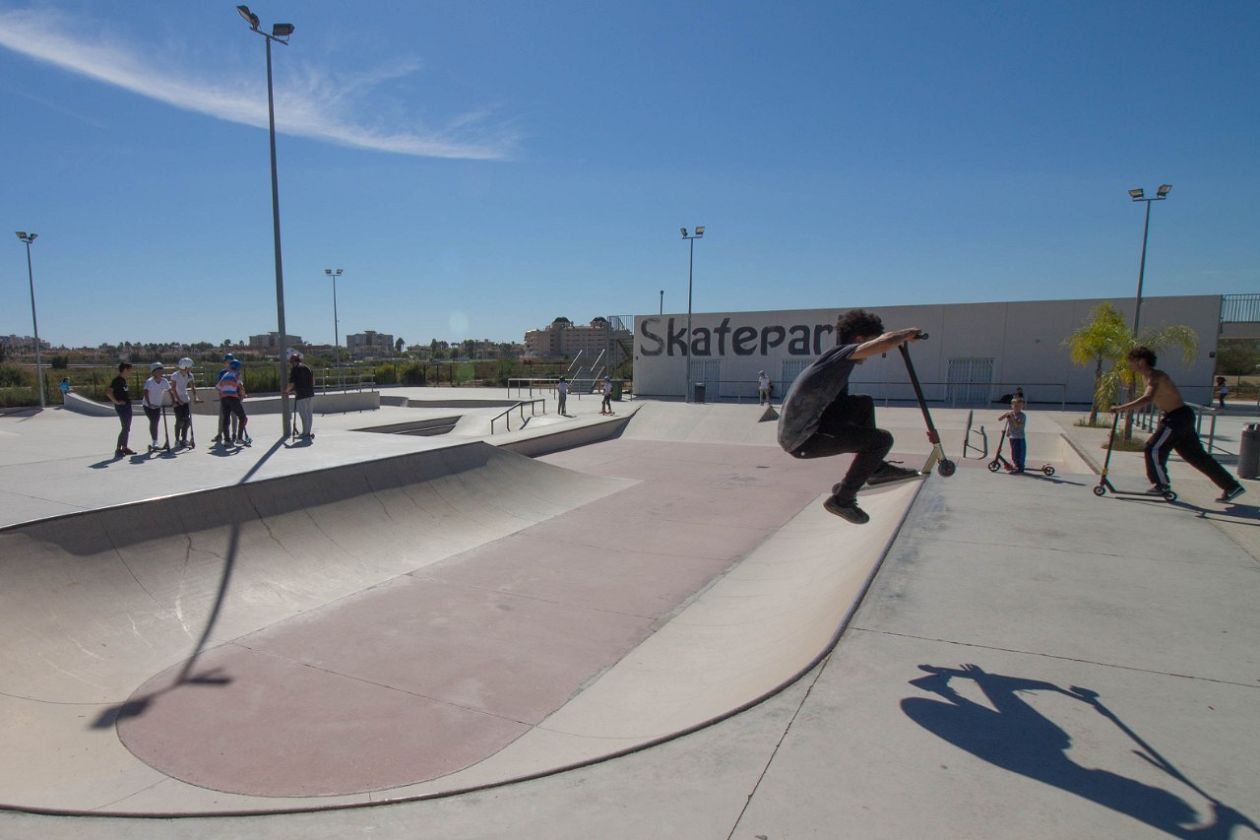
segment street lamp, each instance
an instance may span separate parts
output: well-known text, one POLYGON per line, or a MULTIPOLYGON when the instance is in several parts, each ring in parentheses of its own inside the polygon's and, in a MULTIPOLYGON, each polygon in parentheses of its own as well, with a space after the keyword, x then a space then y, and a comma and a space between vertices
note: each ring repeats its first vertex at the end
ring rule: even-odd
POLYGON ((294 25, 286 23, 275 23, 270 34, 259 29, 260 19, 245 5, 239 5, 236 10, 249 25, 252 31, 264 37, 266 44, 266 64, 269 122, 270 150, 276 290, 279 339, 278 346, 282 349, 279 354, 278 367, 282 409, 282 426, 284 438, 289 436, 292 422, 287 394, 284 390, 284 384, 287 380, 285 355, 283 349, 288 342, 285 323, 278 188, 271 50, 272 41, 287 45, 287 38, 294 32, 294 25))
POLYGON ((324 273, 332 279, 334 312, 334 357, 338 362, 340 357, 338 322, 337 310, 336 281, 343 273, 343 269, 339 268, 335 269, 331 269, 325 268, 324 273))
POLYGON ((660 298, 658 315, 663 315, 663 299, 664 291, 663 289, 659 291, 660 298))
POLYGON ((686 340, 686 359, 687 369, 684 386, 684 394, 685 402, 691 402, 691 395, 690 391, 692 334, 692 287, 694 256, 694 240, 703 237, 705 230, 705 226, 695 226, 693 234, 689 235, 686 227, 680 228, 683 239, 689 241, 690 250, 689 261, 688 301, 686 340))
POLYGON ((17 231, 16 235, 26 246, 28 262, 28 279, 30 290, 33 329, 35 342, 36 374, 41 410, 46 407, 45 387, 42 370, 42 361, 36 314, 35 296, 33 282, 33 273, 30 247, 38 237, 38 234, 21 231, 17 231))
POLYGON ((1165 200, 1173 186, 1169 184, 1163 184, 1158 187, 1155 197, 1144 197, 1144 191, 1141 187, 1128 190, 1132 202, 1142 202, 1146 203, 1145 219, 1140 262, 1135 311, 1133 323, 1133 333, 1136 341, 1139 326, 1145 264, 1149 226, 1151 202, 1165 200))

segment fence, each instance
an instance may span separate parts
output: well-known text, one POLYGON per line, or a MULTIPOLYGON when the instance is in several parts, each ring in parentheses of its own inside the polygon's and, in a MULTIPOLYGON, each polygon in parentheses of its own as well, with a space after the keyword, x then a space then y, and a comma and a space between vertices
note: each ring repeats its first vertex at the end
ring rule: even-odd
MULTIPOLYGON (((994 383, 926 382, 920 381, 927 402, 950 407, 972 407, 1004 402, 1018 388, 1022 388, 1028 404, 1057 405, 1062 409, 1066 408, 1067 385, 1063 383, 994 383)), ((917 399, 909 381, 852 381, 850 386, 855 392, 865 394, 886 405, 903 402, 914 403, 917 399)), ((756 380, 707 380, 706 385, 706 400, 710 402, 727 401, 741 402, 745 399, 756 401, 758 397, 756 380)), ((779 383, 772 383, 772 399, 780 400, 787 394, 779 383)))
POLYGON ((1221 311, 1220 320, 1224 323, 1245 323, 1260 322, 1260 294, 1235 294, 1221 296, 1221 311))

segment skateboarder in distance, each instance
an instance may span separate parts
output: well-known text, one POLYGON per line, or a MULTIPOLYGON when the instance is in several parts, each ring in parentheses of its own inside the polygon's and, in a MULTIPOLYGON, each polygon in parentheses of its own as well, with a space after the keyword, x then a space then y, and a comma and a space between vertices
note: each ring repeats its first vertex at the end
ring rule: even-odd
POLYGON ((1217 502, 1229 502, 1245 492, 1245 488, 1204 450, 1198 436, 1194 411, 1185 404, 1174 382, 1164 371, 1155 368, 1157 355, 1146 346, 1138 346, 1128 352, 1128 365, 1130 370, 1142 377, 1146 385, 1144 393, 1133 401, 1114 406, 1113 411, 1118 413, 1132 410, 1152 402, 1163 414, 1153 433, 1146 443, 1144 457, 1148 478, 1153 485, 1148 494, 1161 496, 1171 483, 1166 467, 1170 453, 1173 449, 1188 463, 1203 473, 1223 491, 1217 502))
POLYGON ((920 475, 917 471, 898 467, 883 460, 893 445, 893 435, 875 427, 874 402, 869 396, 849 394, 848 384, 853 367, 868 358, 883 354, 919 337, 922 332, 916 327, 886 333, 878 316, 860 309, 850 311, 839 317, 836 325, 837 346, 825 352, 796 378, 783 401, 778 428, 778 442, 785 451, 797 458, 825 457, 845 453, 856 453, 855 458, 843 480, 832 487, 832 494, 824 503, 825 509, 855 524, 867 523, 870 516, 857 505, 856 494, 866 484, 876 485, 915 478, 920 475))

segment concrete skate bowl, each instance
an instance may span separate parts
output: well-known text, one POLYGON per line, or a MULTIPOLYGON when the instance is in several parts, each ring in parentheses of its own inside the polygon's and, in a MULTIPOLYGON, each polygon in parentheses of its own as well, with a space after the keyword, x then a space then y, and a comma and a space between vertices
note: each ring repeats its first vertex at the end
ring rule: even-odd
POLYGON ((0 672, 4 754, 23 757, 0 770, 0 802, 11 808, 59 813, 171 815, 285 812, 436 796, 532 777, 650 745, 744 708, 791 681, 828 649, 907 510, 918 484, 895 486, 866 500, 875 522, 856 530, 821 511, 818 492, 837 465, 791 461, 766 448, 625 440, 560 453, 573 467, 473 444, 63 517, 0 530, 0 672))

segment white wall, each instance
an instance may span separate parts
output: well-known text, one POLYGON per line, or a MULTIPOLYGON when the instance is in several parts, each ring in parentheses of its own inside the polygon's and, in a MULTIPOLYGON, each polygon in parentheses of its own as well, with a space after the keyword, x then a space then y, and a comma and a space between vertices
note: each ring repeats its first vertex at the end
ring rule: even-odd
MULTIPOLYGON (((884 307, 868 308, 882 318, 887 329, 916 326, 930 333, 930 339, 910 346, 915 368, 929 399, 945 399, 949 360, 970 357, 993 358, 991 400, 1021 384, 1032 402, 1089 403, 1093 385, 1093 369, 1073 366, 1062 340, 1087 321, 1094 306, 1109 301, 1131 322, 1134 300, 1091 299, 884 307)), ((784 360, 812 361, 820 351, 835 345, 834 323, 842 308, 754 312, 692 313, 693 359, 720 361, 720 397, 753 396, 758 371, 765 369, 775 383, 778 397, 787 391, 781 372, 784 360)), ((1178 351, 1160 359, 1160 365, 1175 378, 1188 402, 1208 402, 1219 327, 1220 295, 1143 298, 1142 328, 1184 323, 1200 335, 1196 362, 1185 366, 1178 351)), ((683 396, 685 375, 685 313, 635 316, 634 375, 636 393, 647 396, 683 396), (671 323, 674 341, 666 339, 671 323)), ((852 382, 866 384, 862 392, 897 399, 913 398, 899 352, 885 358, 869 360, 855 370, 852 382)), ((709 384, 709 400, 713 399, 714 382, 709 384)))

